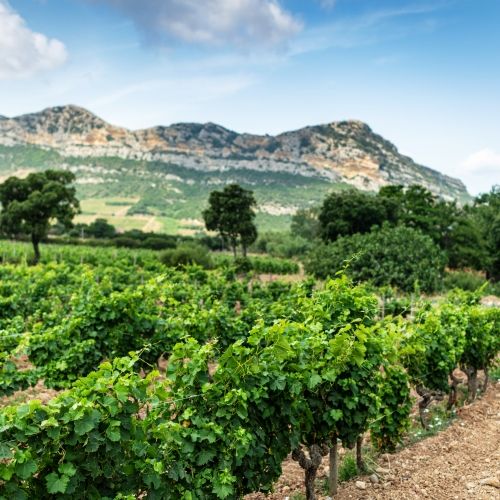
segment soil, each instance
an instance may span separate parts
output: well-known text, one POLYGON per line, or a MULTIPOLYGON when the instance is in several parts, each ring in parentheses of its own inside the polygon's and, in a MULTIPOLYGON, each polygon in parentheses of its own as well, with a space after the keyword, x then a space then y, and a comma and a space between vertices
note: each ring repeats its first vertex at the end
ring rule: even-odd
MULTIPOLYGON (((379 483, 371 483, 369 476, 359 477, 339 485, 339 490, 335 500, 359 499, 388 500, 418 500, 422 499, 439 500, 500 500, 500 382, 492 383, 484 396, 473 403, 457 409, 458 417, 453 424, 436 435, 416 443, 396 453, 381 455, 378 459, 378 464, 370 464, 375 470, 378 468, 377 478, 371 477, 379 483)), ((286 500, 303 499, 303 472, 297 464, 290 459, 283 464, 283 474, 276 486, 275 493, 269 495, 257 494, 248 495, 245 500, 286 500)), ((328 468, 328 459, 325 459, 320 467, 317 484, 318 484, 317 499, 322 500, 328 498, 321 486, 326 481, 328 468)))
POLYGON ((44 404, 46 403, 59 394, 59 391, 45 387, 43 381, 39 381, 35 386, 27 389, 16 391, 8 396, 0 397, 0 408, 10 405, 26 403, 35 399, 40 400, 44 404))

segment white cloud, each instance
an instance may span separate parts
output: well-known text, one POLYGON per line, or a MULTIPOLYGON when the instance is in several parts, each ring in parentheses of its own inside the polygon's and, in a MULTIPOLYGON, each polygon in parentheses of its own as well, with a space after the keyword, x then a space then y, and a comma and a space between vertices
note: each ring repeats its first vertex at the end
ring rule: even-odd
POLYGON ((256 46, 267 47, 281 44, 299 32, 302 27, 300 21, 282 7, 277 0, 140 0, 92 0, 101 3, 105 3, 117 8, 132 19, 140 31, 152 42, 173 40, 202 45, 216 45, 231 44, 249 49, 256 46))
POLYGON ((67 52, 63 43, 58 40, 49 38, 43 34, 32 31, 27 27, 25 22, 10 6, 6 0, 0 0, 0 79, 10 79, 28 77, 40 71, 52 69, 64 63, 67 58, 67 52))
POLYGON ((466 158, 462 164, 462 166, 470 172, 481 173, 489 173, 498 175, 498 179, 500 182, 500 152, 496 152, 496 151, 487 147, 472 154, 466 158))

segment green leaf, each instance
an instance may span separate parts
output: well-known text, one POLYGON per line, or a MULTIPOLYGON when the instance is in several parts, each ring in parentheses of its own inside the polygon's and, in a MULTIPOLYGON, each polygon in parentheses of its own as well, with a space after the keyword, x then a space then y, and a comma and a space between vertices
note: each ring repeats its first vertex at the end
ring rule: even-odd
POLYGON ((309 389, 312 389, 321 383, 322 379, 320 375, 316 373, 313 373, 309 379, 308 381, 308 385, 309 389))
POLYGON ((70 477, 74 476, 76 472, 76 469, 72 463, 65 463, 60 465, 58 469, 60 473, 70 477))
POLYGON ((106 431, 106 435, 110 441, 116 442, 120 441, 121 437, 120 429, 119 428, 110 426, 106 431))
POLYGON ((25 462, 16 464, 15 471, 17 476, 18 476, 23 479, 27 479, 35 473, 37 469, 37 466, 35 461, 30 459, 25 462))
POLYGON ((6 443, 0 443, 0 459, 8 459, 12 457, 14 455, 13 454, 8 444, 6 443))
POLYGON ((53 472, 46 477, 47 487, 47 491, 52 494, 61 493, 65 493, 69 481, 69 477, 64 475, 60 476, 57 473, 53 472))
POLYGON ((75 421, 74 427, 76 435, 81 435, 85 434, 94 429, 96 425, 100 419, 100 415, 97 410, 93 410, 92 412, 87 414, 79 420, 75 421))
POLYGON ((196 462, 199 466, 207 464, 215 455, 215 451, 211 450, 203 449, 199 454, 197 458, 197 462, 196 462))

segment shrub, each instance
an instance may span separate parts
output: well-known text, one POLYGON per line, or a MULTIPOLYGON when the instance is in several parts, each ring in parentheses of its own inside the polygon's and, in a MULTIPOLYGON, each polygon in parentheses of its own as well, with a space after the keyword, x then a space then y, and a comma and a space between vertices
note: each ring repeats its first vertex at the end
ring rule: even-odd
POLYGON ((136 240, 127 236, 120 236, 113 239, 113 242, 115 246, 120 248, 124 247, 131 248, 135 248, 139 246, 139 242, 136 240))
POLYGON ((467 291, 475 291, 485 284, 486 280, 481 274, 476 272, 460 271, 451 271, 446 273, 444 280, 444 284, 446 289, 450 290, 451 289, 458 288, 467 291))
POLYGON ((305 271, 323 279, 332 276, 347 266, 347 273, 354 279, 358 281, 368 281, 377 286, 391 285, 405 291, 412 291, 417 285, 422 291, 429 292, 435 291, 441 287, 445 263, 445 256, 432 239, 416 230, 404 226, 390 227, 385 225, 381 228, 375 228, 369 233, 339 238, 335 243, 319 245, 308 254, 305 263, 305 271))
POLYGON ((195 264, 207 269, 212 267, 212 260, 207 248, 195 243, 191 243, 189 244, 185 243, 174 249, 167 250, 162 254, 160 259, 162 263, 170 267, 182 267, 195 264))
POLYGON ((176 245, 175 238, 171 237, 161 236, 150 236, 141 243, 141 247, 150 249, 155 250, 162 250, 175 248, 176 245))

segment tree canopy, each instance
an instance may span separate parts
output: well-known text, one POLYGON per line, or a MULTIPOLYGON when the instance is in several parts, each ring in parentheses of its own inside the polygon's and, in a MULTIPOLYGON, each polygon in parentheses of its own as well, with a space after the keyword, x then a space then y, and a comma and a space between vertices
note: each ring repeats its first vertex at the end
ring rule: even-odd
POLYGON ((224 241, 229 243, 236 257, 237 247, 240 243, 245 257, 247 249, 257 238, 257 230, 254 223, 255 215, 254 209, 256 202, 252 191, 246 190, 237 184, 230 184, 221 191, 214 191, 210 193, 209 200, 209 207, 203 211, 203 216, 207 230, 216 231, 220 234, 224 241))
POLYGON ((69 227, 74 216, 79 210, 79 203, 76 197, 76 190, 71 185, 75 178, 73 172, 48 170, 43 172, 32 173, 25 178, 9 177, 0 187, 0 201, 2 205, 2 211, 0 215, 0 226, 3 232, 9 235, 17 235, 24 234, 30 236, 34 251, 34 259, 35 263, 39 261, 40 257, 39 243, 47 236, 51 222, 56 221, 65 226, 69 227))

